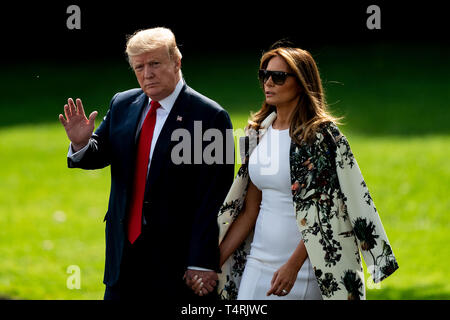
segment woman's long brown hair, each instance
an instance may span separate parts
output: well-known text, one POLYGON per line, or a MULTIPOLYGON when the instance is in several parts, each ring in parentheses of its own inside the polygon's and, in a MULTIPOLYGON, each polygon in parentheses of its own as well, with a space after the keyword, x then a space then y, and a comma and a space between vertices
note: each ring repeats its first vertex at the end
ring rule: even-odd
MULTIPOLYGON (((270 59, 280 55, 296 75, 297 82, 301 88, 299 101, 291 115, 289 132, 292 139, 299 145, 302 141, 308 142, 313 138, 319 125, 326 122, 332 122, 339 124, 338 119, 329 113, 317 65, 309 52, 300 48, 282 47, 278 47, 263 54, 260 64, 260 69, 266 69, 270 59)), ((252 114, 248 123, 248 128, 258 130, 263 120, 271 113, 276 110, 275 106, 271 105, 264 101, 260 110, 252 114)))

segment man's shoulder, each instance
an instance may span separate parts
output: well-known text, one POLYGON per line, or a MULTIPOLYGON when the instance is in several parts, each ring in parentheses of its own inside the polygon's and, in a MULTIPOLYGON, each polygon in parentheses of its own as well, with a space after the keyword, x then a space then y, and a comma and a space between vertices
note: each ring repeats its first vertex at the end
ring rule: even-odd
POLYGON ((223 110, 225 110, 219 103, 204 95, 198 92, 192 88, 186 85, 186 89, 185 93, 189 95, 190 95, 191 102, 195 105, 197 105, 200 107, 209 109, 213 112, 219 112, 223 110))
POLYGON ((113 103, 123 102, 126 101, 132 101, 143 94, 143 90, 140 88, 135 88, 116 93, 113 98, 113 103))

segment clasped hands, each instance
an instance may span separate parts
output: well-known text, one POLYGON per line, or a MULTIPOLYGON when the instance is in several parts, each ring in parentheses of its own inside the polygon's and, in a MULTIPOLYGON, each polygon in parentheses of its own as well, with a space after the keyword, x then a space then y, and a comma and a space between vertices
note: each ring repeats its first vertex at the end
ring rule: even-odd
POLYGON ((216 272, 212 271, 204 271, 188 269, 185 273, 183 277, 186 283, 186 285, 190 287, 197 295, 202 296, 206 295, 213 291, 217 284, 218 277, 216 272))
MULTIPOLYGON (((295 282, 298 272, 300 268, 288 262, 279 268, 274 274, 271 283, 271 287, 266 294, 268 297, 272 294, 279 296, 287 295, 291 290, 295 282)), ((217 273, 213 271, 201 271, 188 269, 185 273, 183 277, 187 284, 197 295, 202 296, 206 295, 215 290, 218 278, 217 273)))

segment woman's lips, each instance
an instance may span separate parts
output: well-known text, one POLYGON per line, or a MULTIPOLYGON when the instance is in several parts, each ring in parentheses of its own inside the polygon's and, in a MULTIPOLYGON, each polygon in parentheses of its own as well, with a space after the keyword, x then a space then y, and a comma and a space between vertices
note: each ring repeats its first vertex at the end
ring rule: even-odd
POLYGON ((276 94, 274 92, 266 91, 265 93, 266 97, 271 97, 272 96, 276 94))

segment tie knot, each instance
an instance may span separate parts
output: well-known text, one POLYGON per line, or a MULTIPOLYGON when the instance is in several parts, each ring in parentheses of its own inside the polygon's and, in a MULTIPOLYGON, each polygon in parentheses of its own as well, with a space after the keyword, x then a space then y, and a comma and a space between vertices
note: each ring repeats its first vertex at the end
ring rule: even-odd
POLYGON ((159 102, 154 100, 152 100, 150 104, 151 104, 151 108, 154 109, 156 109, 160 107, 161 106, 159 102))
POLYGON ((161 107, 160 103, 157 101, 152 100, 150 104, 151 107, 150 110, 151 113, 156 113, 156 110, 160 107, 161 107))

